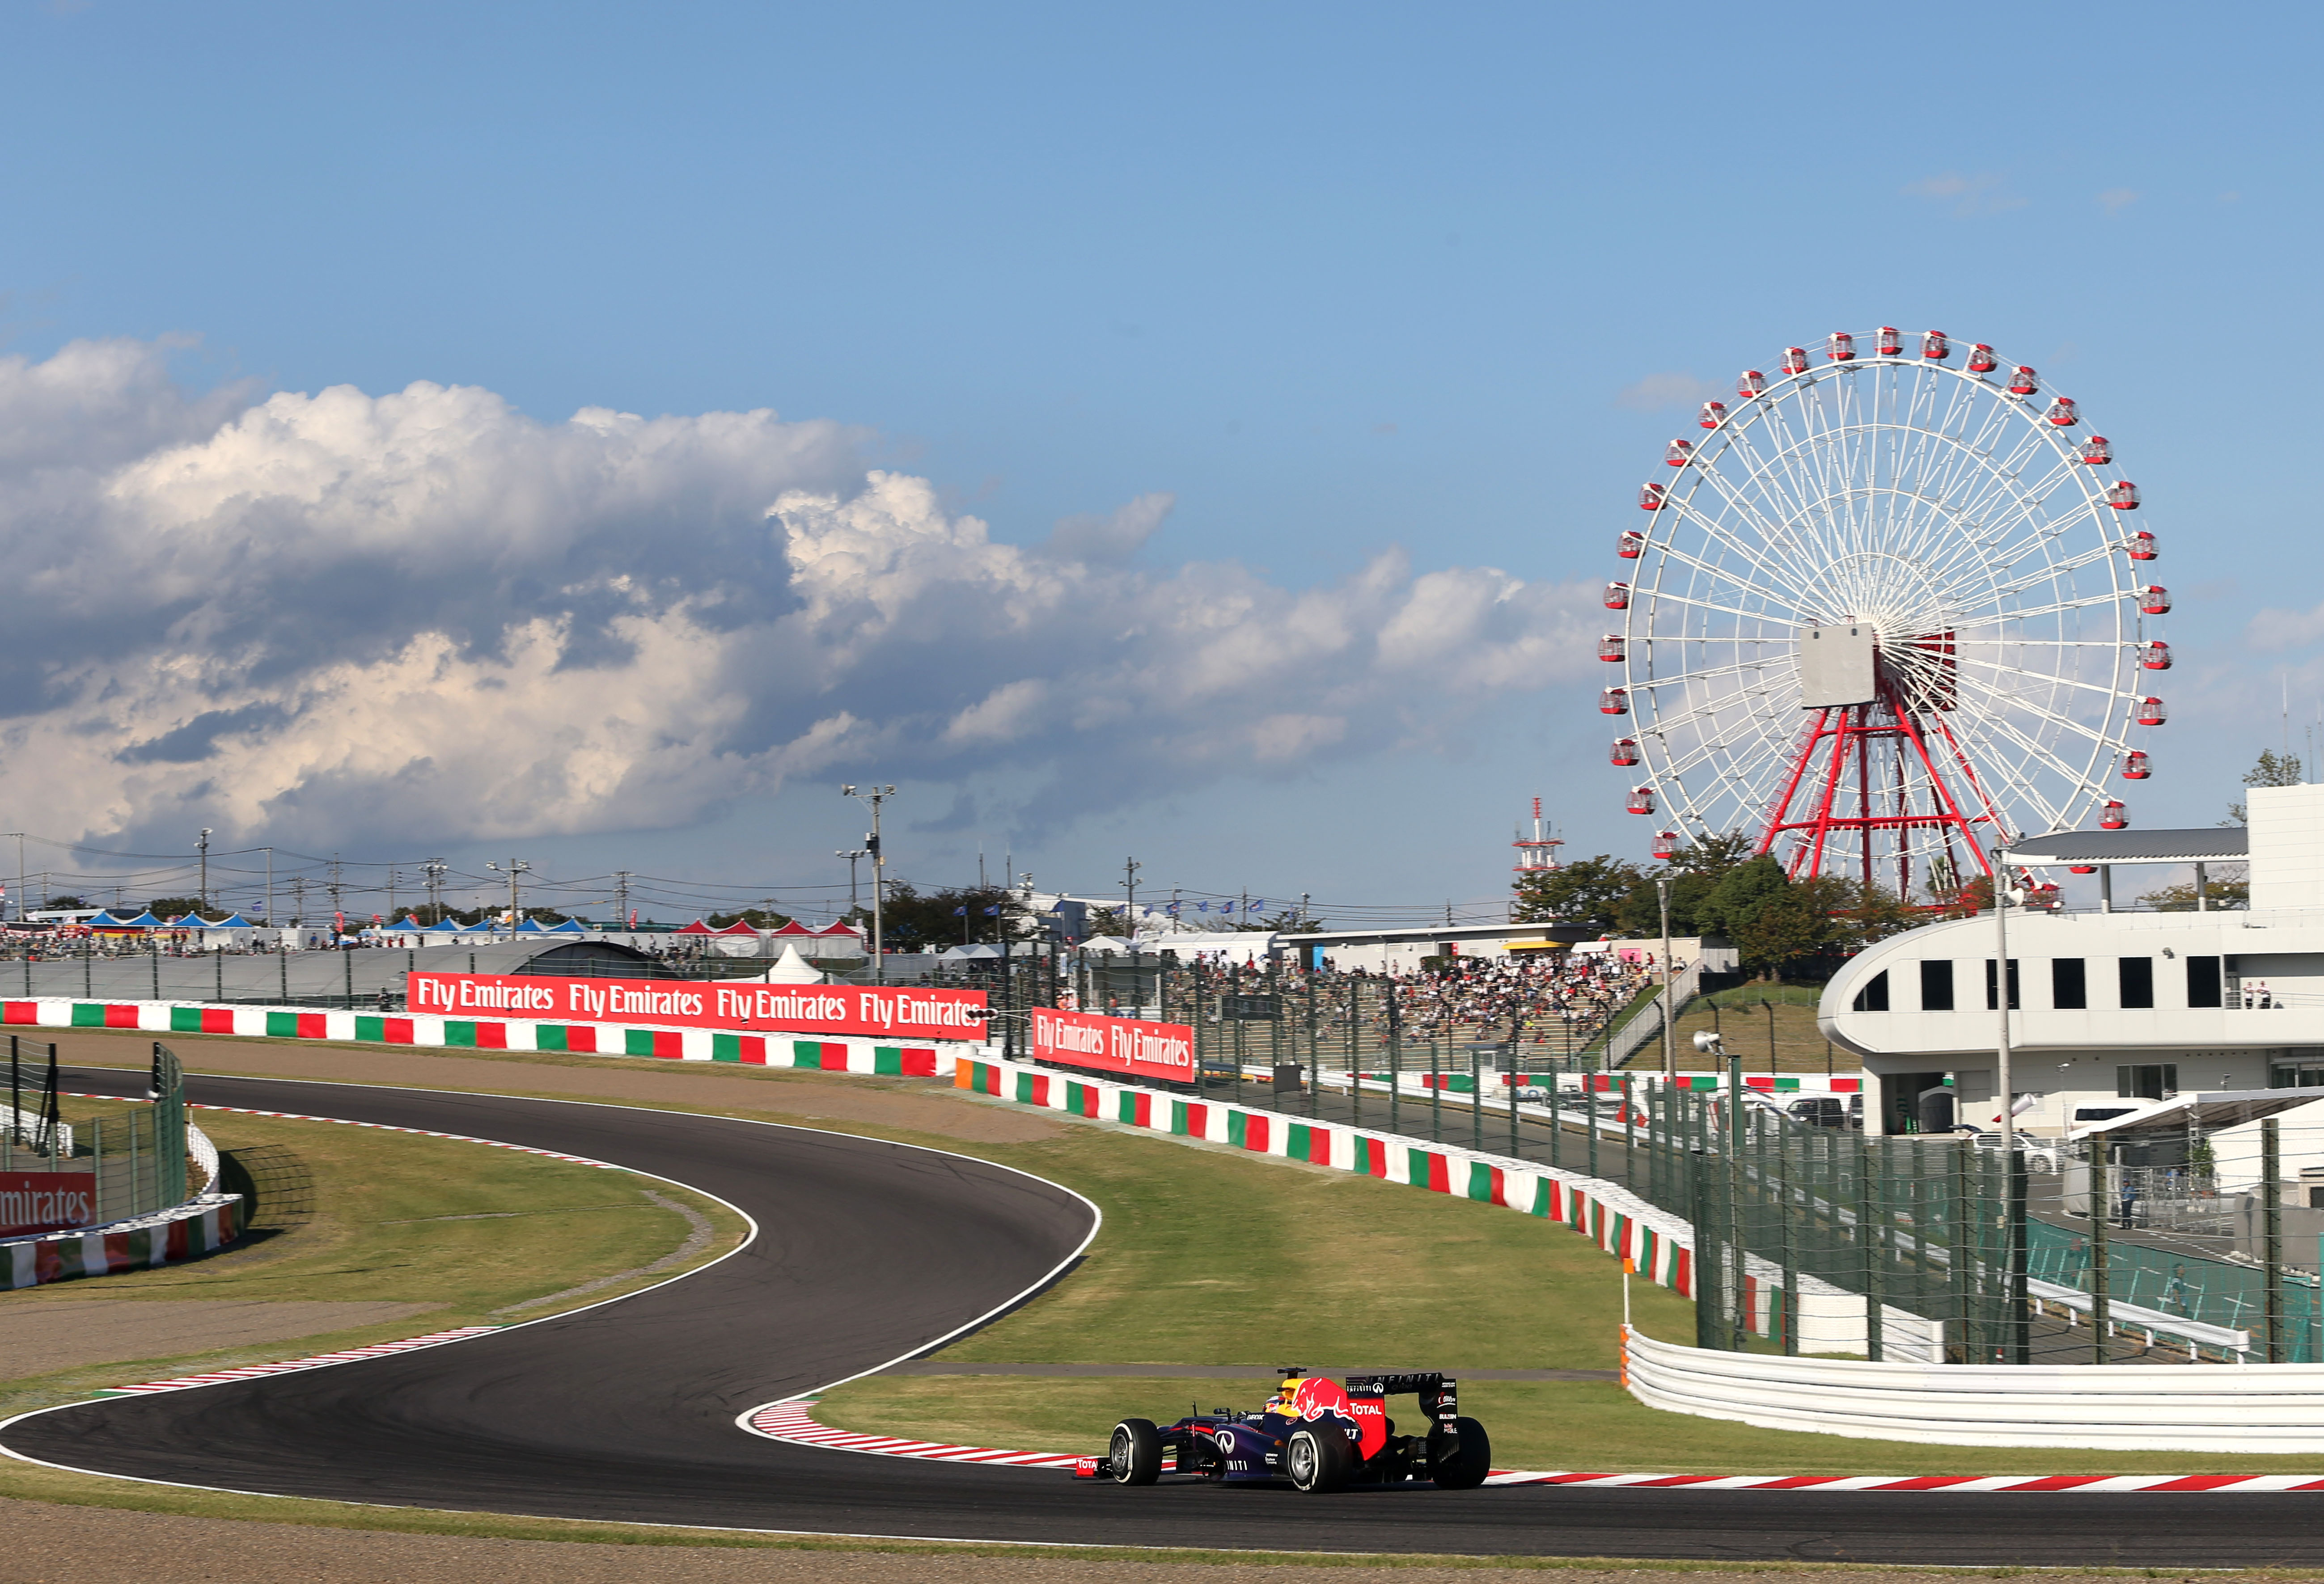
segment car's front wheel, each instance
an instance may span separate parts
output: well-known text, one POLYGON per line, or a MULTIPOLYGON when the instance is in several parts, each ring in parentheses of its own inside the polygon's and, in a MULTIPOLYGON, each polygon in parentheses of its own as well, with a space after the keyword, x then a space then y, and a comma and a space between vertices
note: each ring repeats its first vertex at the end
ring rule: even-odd
POLYGON ((1151 1485, 1157 1479, 1161 1468, 1162 1446, 1159 1432, 1154 1422, 1136 1418, 1120 1421, 1114 1429, 1110 1444, 1109 1463, 1114 1480, 1124 1485, 1151 1485))

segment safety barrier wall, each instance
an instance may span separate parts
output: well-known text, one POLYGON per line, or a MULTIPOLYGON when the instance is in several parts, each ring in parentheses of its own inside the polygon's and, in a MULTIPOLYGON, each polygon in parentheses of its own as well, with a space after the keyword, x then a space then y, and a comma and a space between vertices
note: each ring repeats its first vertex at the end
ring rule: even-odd
POLYGON ((103 1275, 181 1260, 216 1249, 237 1237, 244 1227, 244 1202, 239 1195, 207 1193, 187 1203, 131 1221, 0 1240, 0 1287, 11 1290, 78 1277, 103 1275))
POLYGON ((2224 1368, 2215 1365, 1942 1366, 1797 1358, 1699 1349, 1649 1339, 1631 1330, 1625 1337, 1624 1377, 1632 1395, 1654 1408, 1775 1429, 1948 1445, 2301 1454, 2324 1453, 2324 1364, 2224 1368))
POLYGON ((383 1044, 421 1047, 628 1055, 910 1076, 942 1076, 935 1046, 857 1037, 805 1037, 777 1032, 756 1033, 513 1019, 461 1019, 439 1016, 144 1001, 104 1003, 56 999, 0 1000, 0 1020, 11 1026, 119 1029, 383 1044))

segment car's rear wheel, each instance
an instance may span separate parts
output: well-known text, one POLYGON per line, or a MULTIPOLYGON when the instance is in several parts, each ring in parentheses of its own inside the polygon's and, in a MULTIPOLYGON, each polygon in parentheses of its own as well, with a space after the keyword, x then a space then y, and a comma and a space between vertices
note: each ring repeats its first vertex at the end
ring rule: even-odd
POLYGON ((1123 1485, 1151 1485, 1157 1479, 1161 1468, 1162 1446, 1159 1432, 1154 1422, 1136 1418, 1120 1421, 1114 1429, 1110 1443, 1109 1462, 1114 1480, 1123 1485))
POLYGON ((1490 1445, 1487 1433, 1480 1422, 1465 1417, 1457 1418, 1458 1442, 1457 1449, 1441 1429, 1432 1429, 1426 1441, 1429 1476, 1440 1489, 1469 1489, 1481 1485, 1490 1470, 1490 1445))
POLYGON ((1306 1493, 1325 1493, 1342 1489, 1348 1484, 1355 1467, 1354 1449, 1339 1424, 1327 1421, 1320 1423, 1303 1425, 1294 1431, 1286 1444, 1284 1470, 1296 1488, 1306 1493))

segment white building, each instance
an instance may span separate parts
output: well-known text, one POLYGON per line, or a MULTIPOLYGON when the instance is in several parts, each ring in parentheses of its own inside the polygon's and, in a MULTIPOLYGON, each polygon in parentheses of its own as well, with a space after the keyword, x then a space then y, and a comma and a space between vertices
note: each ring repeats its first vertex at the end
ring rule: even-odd
MULTIPOLYGON (((2126 1099, 2162 1101, 2186 1091, 2235 1091, 2324 1085, 2324 785, 2251 789, 2248 826, 2190 831, 2070 833, 2021 841, 2005 856, 2011 866, 2096 868, 2107 902, 2096 912, 2053 913, 2012 908, 2006 920, 2012 1003, 2008 1029, 2014 1087, 2020 1098, 2037 1096, 2018 1119, 2029 1131, 2063 1133, 2078 1110, 2126 1099), (2114 911, 2109 904, 2116 865, 2210 865, 2248 861, 2250 907, 2166 913, 2114 911)), ((1864 1061, 1869 1133, 1964 1122, 1988 1129, 1998 1122, 1996 916, 1989 913, 1910 930, 1865 950, 1827 985, 1818 1016, 1824 1035, 1864 1061)))

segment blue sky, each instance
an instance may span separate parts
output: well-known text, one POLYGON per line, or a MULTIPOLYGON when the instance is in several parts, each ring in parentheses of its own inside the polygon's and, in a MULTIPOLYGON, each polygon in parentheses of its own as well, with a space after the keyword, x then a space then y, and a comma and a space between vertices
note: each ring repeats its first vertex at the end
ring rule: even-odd
MULTIPOLYGON (((650 416, 761 410, 849 426, 862 463, 929 480, 941 505, 1019 546, 1157 492, 1174 502, 1132 566, 1237 561, 1279 591, 1328 589, 1397 546, 1416 570, 1492 567, 1536 585, 1602 581, 1628 498, 1683 415, 1622 394, 1657 374, 1718 382, 1834 327, 1938 326, 2036 364, 2113 438, 2167 545, 2174 720, 2133 806, 2141 824, 2215 820, 2253 751, 2276 740, 2279 675, 2311 718, 2324 686, 2305 382, 2317 228, 2314 14, 2303 9, 1501 6, 785 7, 126 5, 8 5, 9 93, 0 100, 0 350, 40 361, 78 338, 173 338, 167 364, 188 391, 396 392, 415 381, 483 388, 545 425, 592 406, 650 416)), ((1151 884, 1384 904, 1489 896, 1501 885, 1508 824, 1540 792, 1576 847, 1644 855, 1646 823, 1623 816, 1585 674, 1504 686, 1441 732, 1317 754, 1086 769, 1089 806, 1025 805, 1015 767, 817 763, 772 794, 672 801, 678 815, 546 827, 299 828, 379 857, 521 847, 544 870, 614 867, 827 886, 855 824, 838 779, 898 778, 898 866, 936 883, 973 872, 977 838, 1050 883, 1093 889, 1135 851, 1151 884)), ((152 847, 192 807, 125 814, 119 834, 152 847)), ((1425 711, 1425 686, 1375 702, 1425 711)))

